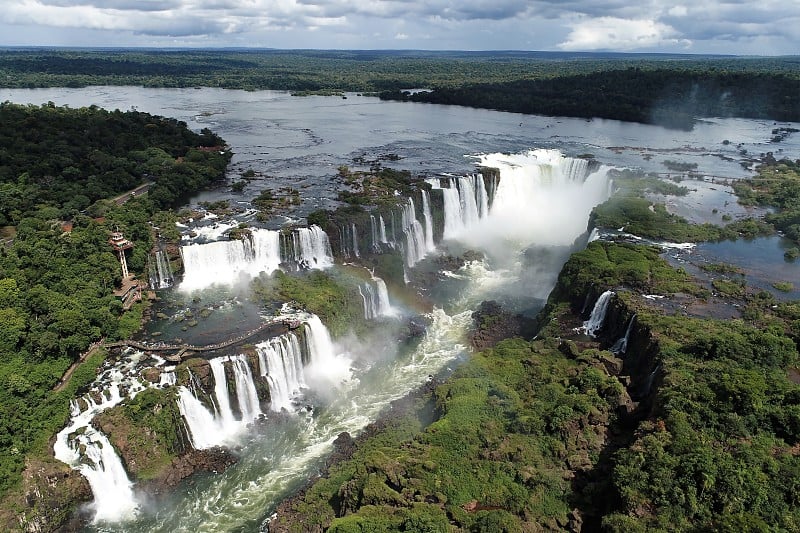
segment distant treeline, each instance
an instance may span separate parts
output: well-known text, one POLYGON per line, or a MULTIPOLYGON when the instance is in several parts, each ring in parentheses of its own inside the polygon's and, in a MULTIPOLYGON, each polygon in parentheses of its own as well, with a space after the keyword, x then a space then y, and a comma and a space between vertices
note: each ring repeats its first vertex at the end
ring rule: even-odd
POLYGON ((702 117, 737 117, 800 121, 800 78, 786 73, 734 72, 712 69, 707 71, 667 69, 648 70, 632 67, 623 70, 613 70, 545 79, 481 84, 455 88, 441 88, 424 92, 393 91, 381 93, 381 98, 407 101, 459 105, 530 114, 611 119, 661 125, 676 128, 691 128, 695 120, 702 117))
POLYGON ((651 70, 706 72, 714 69, 728 73, 781 74, 800 79, 800 57, 759 58, 649 54, 610 54, 504 51, 481 52, 435 51, 262 50, 248 49, 230 50, 70 49, 31 49, 5 49, 0 56, 0 87, 26 88, 63 86, 78 87, 93 85, 132 85, 152 87, 190 87, 197 86, 252 90, 265 89, 328 93, 335 91, 377 92, 419 88, 433 89, 465 87, 477 84, 497 84, 525 80, 540 80, 631 68, 651 70))

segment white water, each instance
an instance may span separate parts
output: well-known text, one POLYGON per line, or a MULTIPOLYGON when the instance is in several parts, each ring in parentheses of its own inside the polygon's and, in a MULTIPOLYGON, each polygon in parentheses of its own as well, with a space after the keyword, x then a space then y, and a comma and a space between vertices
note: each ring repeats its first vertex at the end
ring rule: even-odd
POLYGON ((184 276, 179 288, 189 291, 204 288, 216 283, 231 284, 250 279, 262 272, 271 273, 279 268, 281 261, 279 232, 262 229, 253 229, 251 238, 218 241, 205 244, 191 244, 180 247, 184 265, 184 276))
POLYGON ((319 226, 313 225, 311 227, 305 228, 298 228, 292 231, 293 245, 293 258, 296 263, 311 268, 317 268, 322 269, 327 268, 333 265, 333 256, 329 240, 327 235, 319 226))
POLYGON ((117 366, 106 368, 95 381, 90 392, 81 399, 85 408, 81 411, 81 402, 74 399, 71 403, 71 417, 67 426, 58 433, 54 446, 55 458, 67 464, 82 474, 88 481, 94 496, 90 507, 94 513, 93 522, 116 522, 130 520, 136 516, 139 506, 133 491, 133 483, 128 477, 122 462, 107 437, 91 424, 95 415, 120 403, 126 398, 132 398, 147 386, 138 379, 138 362, 142 353, 134 353, 117 366), (95 396, 99 396, 100 402, 96 400, 95 396))
POLYGON ((421 224, 416 218, 416 213, 413 199, 409 198, 407 203, 402 206, 401 219, 402 217, 402 227, 405 237, 404 250, 407 267, 412 267, 426 255, 426 239, 424 230, 421 224))
POLYGON ((219 445, 235 443, 247 426, 262 414, 248 361, 245 355, 214 357, 209 362, 214 380, 213 402, 216 409, 212 411, 197 397, 196 393, 183 386, 179 388, 178 407, 186 422, 194 449, 204 449, 219 445), (236 406, 241 415, 237 417, 234 413, 231 401, 231 394, 226 377, 226 364, 230 366, 234 377, 234 386, 236 406))
POLYGON ((479 157, 479 165, 499 169, 500 174, 491 205, 482 174, 464 177, 445 177, 427 180, 433 187, 442 191, 444 206, 444 238, 458 241, 468 247, 480 249, 500 256, 530 244, 560 246, 570 245, 580 235, 585 232, 591 208, 608 198, 609 191, 606 167, 587 175, 588 164, 586 160, 567 157, 557 150, 532 150, 518 154, 487 154, 479 157))
POLYGON ((391 304, 385 282, 379 277, 373 276, 370 282, 366 282, 359 286, 359 292, 362 298, 364 309, 364 318, 368 320, 374 319, 380 317, 389 317, 394 316, 398 313, 391 304))
POLYGON ((351 224, 352 238, 353 254, 354 252, 355 257, 360 257, 360 253, 358 245, 358 234, 357 229, 355 223, 351 224))
POLYGON ((165 253, 161 250, 157 250, 151 257, 150 274, 150 287, 156 289, 164 289, 170 287, 173 282, 173 274, 165 253))
POLYGON ((425 249, 428 253, 434 251, 436 247, 434 242, 432 217, 430 205, 430 196, 427 190, 423 189, 421 191, 423 207, 424 230, 425 238, 425 249))
POLYGON ((303 326, 308 346, 309 360, 306 370, 306 377, 309 383, 316 391, 321 392, 330 387, 336 388, 347 382, 351 377, 351 371, 350 366, 352 361, 348 354, 338 351, 335 347, 328 330, 318 317, 312 314, 304 320, 303 326))
POLYGON ((290 333, 257 344, 256 348, 259 359, 261 375, 266 377, 269 384, 271 401, 270 406, 271 410, 278 412, 284 409, 290 412, 293 408, 293 399, 306 387, 302 359, 302 351, 296 335, 290 333))
POLYGON ((604 322, 608 306, 615 293, 610 290, 606 290, 596 301, 591 313, 589 319, 585 321, 582 328, 585 333, 594 338, 598 332, 602 327, 604 322))
MULTIPOLYGON (((547 295, 555 277, 538 277, 535 288, 519 282, 532 271, 538 276, 537 266, 525 264, 523 250, 541 234, 546 234, 545 244, 571 244, 585 229, 592 203, 605 199, 607 181, 604 172, 598 172, 583 182, 565 184, 573 195, 586 196, 578 201, 565 202, 559 186, 543 183, 531 205, 548 206, 532 212, 524 202, 510 206, 520 210, 504 216, 494 215, 494 207, 458 240, 469 246, 473 242, 490 247, 488 236, 499 236, 507 260, 476 261, 469 264, 453 277, 464 287, 457 297, 448 303, 453 310, 449 315, 437 308, 430 316, 431 324, 419 345, 412 353, 389 360, 387 355, 363 354, 359 358, 382 357, 387 359, 351 369, 351 355, 341 352, 317 317, 305 321, 305 332, 311 358, 303 371, 307 388, 323 394, 312 413, 289 417, 282 424, 251 439, 238 441, 243 447, 240 462, 220 475, 202 479, 190 493, 176 495, 165 511, 148 517, 137 524, 137 531, 188 531, 195 532, 254 529, 252 520, 269 511, 299 480, 315 473, 318 459, 330 450, 333 441, 341 431, 356 433, 390 402, 423 383, 428 375, 434 374, 465 351, 462 344, 474 303, 505 291, 523 295, 547 295), (548 227, 548 219, 559 208, 580 222, 548 227), (512 219, 519 227, 502 226, 512 219), (514 240, 503 237, 508 230, 513 233, 514 240)), ((406 264, 415 263, 425 254, 427 237, 423 226, 416 219, 413 202, 408 202, 401 216, 406 264)), ((520 169, 510 166, 502 169, 498 195, 503 183, 512 183, 520 169)), ((526 164, 537 166, 542 162, 529 156, 526 164)), ((547 267, 557 273, 560 263, 555 261, 547 267)), ((570 249, 566 248, 556 254, 565 259, 570 249)), ((291 394, 286 394, 287 404, 292 411, 291 394)))
POLYGON ((610 349, 611 352, 618 356, 623 355, 626 353, 630 335, 634 322, 636 319, 636 314, 633 314, 631 318, 628 323, 628 325, 624 334, 621 338, 618 339, 610 349))

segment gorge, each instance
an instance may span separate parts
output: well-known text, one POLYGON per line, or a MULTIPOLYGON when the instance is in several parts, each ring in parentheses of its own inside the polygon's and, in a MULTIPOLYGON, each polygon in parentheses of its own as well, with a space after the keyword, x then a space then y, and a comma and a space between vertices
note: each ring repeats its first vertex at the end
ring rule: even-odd
MULTIPOLYGON (((89 531, 225 531, 265 529, 280 501, 318 473, 338 437, 345 432, 356 435, 393 402, 437 376, 448 375, 474 356, 466 341, 473 311, 485 300, 498 300, 506 310, 534 318, 558 284, 563 264, 590 241, 589 214, 617 189, 612 171, 631 165, 654 168, 657 163, 640 156, 663 148, 691 160, 713 176, 738 177, 743 166, 727 160, 727 143, 714 149, 725 157, 706 156, 698 142, 736 130, 743 144, 760 146, 770 125, 753 121, 722 120, 699 126, 700 132, 664 133, 656 127, 540 118, 520 133, 517 115, 460 109, 457 123, 441 133, 437 117, 418 110, 411 119, 392 115, 396 103, 381 102, 379 114, 368 97, 351 97, 311 122, 320 142, 299 127, 310 110, 280 94, 234 94, 248 105, 219 104, 219 115, 188 117, 190 125, 213 119, 235 153, 230 174, 254 167, 265 176, 248 184, 245 190, 291 184, 305 186, 301 205, 283 214, 290 222, 258 224, 244 208, 223 221, 197 219, 189 223, 179 247, 183 274, 171 273, 157 250, 150 273, 159 297, 147 334, 153 342, 213 335, 220 340, 267 318, 288 320, 293 329, 273 338, 259 338, 203 358, 190 358, 177 365, 144 354, 120 355, 97 380, 96 387, 74 405, 71 421, 59 436, 56 456, 84 473, 92 488, 89 531), (229 448, 238 461, 220 473, 199 474, 156 499, 146 496, 146 476, 132 481, 114 451, 120 444, 89 423, 90 416, 109 409, 112 417, 153 397, 162 412, 180 416, 174 450, 229 448), (330 165, 363 150, 375 156, 390 151, 402 154, 397 168, 409 171, 402 190, 392 188, 367 208, 342 206, 335 192, 350 187, 358 194, 375 185, 365 169, 360 188, 334 181, 330 165), (324 292, 327 282, 345 287, 350 308, 317 316, 312 309, 277 300, 297 282, 309 301, 318 289, 322 298, 339 305, 333 294, 324 292), (262 141, 263 134, 245 117, 263 97, 274 111, 297 114, 288 124, 269 118, 286 136, 262 141), (371 121, 398 121, 376 147, 360 132, 344 141, 327 121, 339 120, 344 112, 361 116, 346 128, 388 128, 371 121), (202 231, 215 225, 246 226, 244 234, 231 239, 202 231), (424 332, 406 336, 409 321, 424 320, 424 332), (148 368, 155 369, 152 380, 140 379, 148 368), (409 137, 406 121, 417 121, 409 137), (213 311, 202 318, 199 308, 213 311), (252 284, 262 287, 255 297, 252 284)), ((606 332, 610 317, 623 312, 610 291, 618 287, 575 282, 570 299, 598 311, 559 331, 565 337, 581 327, 588 336, 579 342, 606 342, 620 358, 641 343, 645 319, 626 314, 606 332)), ((214 90, 169 92, 129 88, 125 98, 159 112, 179 101, 213 100, 214 90)), ((112 105, 121 96, 95 88, 95 94, 52 89, 47 95, 71 104, 86 98, 112 105)), ((632 377, 645 399, 662 378, 663 367, 648 363, 632 377)), ((222 199, 247 206, 247 201, 222 187, 193 197, 191 205, 222 199)), ((16 91, 15 98, 42 98, 42 91, 16 91)), ((797 154, 799 145, 791 137, 782 149, 797 154)), ((327 106, 330 100, 313 98, 313 106, 327 106)), ((568 340, 557 349, 569 352, 568 340)), ((591 250, 607 245, 602 238, 591 250)))

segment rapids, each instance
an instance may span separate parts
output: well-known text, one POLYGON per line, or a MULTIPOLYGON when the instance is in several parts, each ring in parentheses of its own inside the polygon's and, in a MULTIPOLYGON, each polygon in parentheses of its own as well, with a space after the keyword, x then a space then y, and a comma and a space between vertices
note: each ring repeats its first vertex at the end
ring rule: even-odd
MULTIPOLYGON (((772 122, 731 119, 707 120, 688 133, 613 121, 539 117, 464 108, 383 102, 371 97, 349 94, 347 100, 319 97, 295 98, 283 92, 92 87, 83 89, 0 90, 0 100, 128 108, 175 117, 197 130, 208 126, 228 141, 235 154, 230 170, 231 180, 249 168, 258 175, 240 194, 223 187, 197 194, 189 203, 225 200, 243 209, 239 219, 194 221, 182 243, 185 272, 179 285, 161 289, 162 294, 184 292, 187 298, 232 300, 225 287, 245 287, 252 277, 287 267, 336 269, 327 236, 312 228, 279 231, 282 219, 252 230, 252 239, 225 241, 224 232, 253 217, 248 200, 267 188, 292 187, 302 191, 302 204, 285 216, 294 223, 316 209, 335 207, 339 184, 334 178, 337 166, 397 154, 390 166, 426 176, 432 188, 417 206, 410 197, 399 212, 371 218, 371 227, 356 229, 371 239, 358 252, 353 227, 341 228, 349 238, 350 261, 380 246, 402 249, 406 271, 430 267, 428 259, 442 252, 480 251, 486 257, 452 272, 441 272, 435 287, 422 287, 435 306, 427 330, 417 346, 400 350, 377 331, 373 340, 332 339, 319 319, 306 319, 304 335, 314 351, 305 363, 297 360, 303 348, 289 336, 257 344, 255 359, 231 356, 212 364, 233 371, 233 386, 216 390, 212 408, 198 400, 190 387, 174 387, 188 425, 211 429, 190 431, 196 448, 231 443, 240 461, 221 474, 198 475, 171 493, 154 500, 136 492, 136 485, 115 469, 113 456, 100 461, 108 468, 88 470, 75 434, 93 439, 90 424, 93 408, 85 399, 57 441, 55 456, 91 476, 96 474, 93 530, 129 532, 206 532, 258 530, 278 503, 316 472, 340 431, 356 434, 388 404, 469 355, 464 339, 474 307, 484 299, 498 299, 515 311, 534 313, 552 288, 558 272, 571 251, 586 244, 589 212, 610 195, 609 167, 635 167, 663 173, 662 161, 673 158, 696 164, 698 174, 726 178, 746 176, 741 152, 760 153, 771 136, 772 122), (273 402, 267 405, 254 402, 250 381, 267 378, 273 402), (431 204, 439 193, 445 206, 440 228, 431 213, 431 204), (499 168, 498 181, 484 180, 475 165, 499 168), (605 164, 592 167, 581 154, 589 153, 605 164)), ((399 298, 371 280, 372 297, 363 289, 365 316, 398 309, 399 298)), ((780 146, 787 157, 800 158, 800 136, 789 136, 780 146)), ((110 379, 103 381, 103 399, 125 401, 110 379)), ((159 284, 168 274, 155 263, 153 268, 159 284)), ((164 385, 174 386, 174 376, 165 375, 164 385)))

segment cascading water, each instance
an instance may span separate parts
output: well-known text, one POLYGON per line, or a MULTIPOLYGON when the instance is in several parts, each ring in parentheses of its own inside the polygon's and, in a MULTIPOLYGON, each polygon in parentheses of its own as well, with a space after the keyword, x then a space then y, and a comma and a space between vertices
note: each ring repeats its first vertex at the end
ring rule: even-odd
POLYGON ((213 401, 216 409, 212 412, 201 400, 195 386, 194 392, 183 386, 179 387, 178 407, 186 422, 192 444, 195 449, 203 449, 234 442, 249 424, 262 414, 251 370, 245 355, 240 355, 212 358, 209 363, 214 381, 213 401), (235 416, 231 401, 231 394, 226 376, 226 362, 232 367, 236 406, 240 416, 235 416))
POLYGON ((165 253, 161 250, 156 250, 151 256, 148 267, 149 269, 150 287, 154 289, 162 289, 169 288, 173 283, 173 274, 165 253))
POLYGON ((589 319, 585 321, 582 327, 583 331, 589 336, 594 337, 602 327, 604 322, 608 306, 615 293, 611 290, 607 290, 597 299, 590 315, 589 319))
POLYGON ((374 319, 380 317, 390 317, 396 315, 396 311, 392 306, 390 302, 387 288, 385 282, 379 277, 373 276, 371 282, 366 282, 359 287, 359 292, 362 298, 364 307, 364 318, 368 320, 374 319))
MULTIPOLYGON (((108 365, 95 381, 89 393, 71 403, 71 417, 67 426, 58 433, 54 446, 55 458, 69 465, 83 475, 88 481, 94 496, 91 506, 94 512, 94 522, 131 520, 136 516, 139 506, 133 491, 133 484, 128 477, 122 462, 108 438, 90 423, 98 413, 114 406, 146 389, 149 384, 141 382, 138 378, 139 366, 142 354, 138 352, 129 355, 115 366, 108 365)), ((158 364, 164 364, 162 359, 158 364)))
POLYGON ((636 319, 636 314, 633 314, 628 323, 625 333, 622 337, 618 339, 610 349, 611 352, 618 356, 623 355, 626 353, 630 335, 634 322, 636 319))
POLYGON ((433 234, 433 225, 430 204, 430 194, 426 189, 421 190, 423 209, 423 217, 425 224, 424 228, 425 238, 425 247, 426 251, 431 252, 435 250, 435 246, 433 234))
POLYGON ((444 206, 444 238, 458 240, 471 247, 482 248, 507 248, 510 241, 516 246, 534 243, 540 246, 551 245, 571 245, 576 236, 585 232, 589 214, 594 206, 609 198, 607 167, 601 167, 590 174, 587 160, 567 157, 556 150, 533 150, 517 154, 488 154, 479 157, 479 165, 496 168, 500 171, 499 183, 492 182, 493 192, 490 204, 483 176, 445 177, 428 180, 432 187, 442 191, 444 206))
POLYGON ((239 239, 212 242, 205 244, 191 244, 180 247, 184 265, 184 276, 180 286, 184 290, 193 290, 207 287, 215 283, 232 284, 242 279, 256 276, 262 272, 271 273, 279 268, 281 261, 279 232, 262 229, 254 229, 249 236, 239 239))
POLYGON ((357 229, 354 223, 351 226, 352 238, 352 242, 353 252, 355 257, 360 257, 360 254, 358 244, 358 234, 357 229))
POLYGON ((306 386, 303 367, 301 346, 296 335, 289 333, 255 345, 259 360, 261 375, 266 377, 269 383, 271 403, 270 407, 272 411, 278 412, 284 409, 291 411, 293 406, 292 401, 306 386))
MULTIPOLYGON (((301 317, 308 361, 301 369, 307 388, 312 391, 313 415, 298 409, 298 416, 281 417, 274 431, 264 431, 258 438, 241 442, 240 461, 220 475, 200 478, 192 490, 177 495, 169 503, 169 512, 156 512, 137 522, 135 532, 183 530, 200 531, 242 530, 252 526, 259 517, 264 517, 299 482, 317 471, 320 458, 330 451, 333 442, 343 430, 354 434, 371 421, 392 400, 400 397, 464 354, 463 340, 473 309, 464 307, 486 298, 488 289, 493 298, 504 289, 530 294, 527 281, 523 289, 520 280, 531 272, 529 264, 511 268, 530 244, 542 239, 542 244, 565 261, 575 240, 584 233, 591 208, 607 198, 607 178, 603 170, 591 174, 584 180, 564 180, 563 185, 538 178, 548 172, 537 169, 551 160, 532 152, 513 156, 494 153, 481 158, 501 171, 495 196, 488 213, 457 239, 468 248, 484 252, 493 242, 506 249, 504 263, 495 255, 464 271, 458 295, 446 294, 454 313, 448 316, 439 308, 429 315, 430 323, 418 346, 394 355, 365 348, 353 370, 349 356, 338 353, 329 334, 317 317, 301 317), (539 185, 534 198, 516 202, 507 201, 500 190, 516 180, 533 180, 539 185)), ((386 224, 396 239, 386 239, 403 244, 405 264, 416 263, 428 247, 424 226, 417 221, 412 201, 386 224)), ((554 261, 546 266, 554 272, 553 277, 537 281, 536 293, 548 294, 561 263, 554 261)), ((272 397, 283 397, 288 410, 297 405, 297 395, 279 395, 270 383, 272 397)), ((420 221, 425 219, 424 197, 420 221)), ((558 156, 552 158, 558 168, 558 156)))
POLYGON ((401 217, 403 230, 405 237, 404 251, 407 266, 412 267, 424 257, 427 253, 426 246, 425 233, 423 227, 416 218, 416 213, 413 199, 409 198, 407 203, 402 206, 401 217))
POLYGON ((313 225, 307 228, 297 228, 292 231, 293 254, 292 258, 299 265, 309 268, 317 268, 322 269, 330 267, 333 263, 333 256, 329 240, 327 235, 319 226, 313 225))

